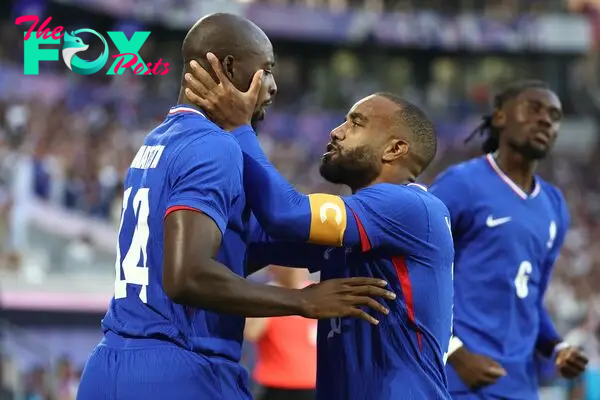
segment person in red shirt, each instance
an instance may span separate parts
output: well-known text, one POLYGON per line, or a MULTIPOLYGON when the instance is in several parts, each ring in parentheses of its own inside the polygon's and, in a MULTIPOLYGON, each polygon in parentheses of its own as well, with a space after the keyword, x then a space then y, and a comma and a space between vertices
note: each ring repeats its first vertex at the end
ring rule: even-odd
MULTIPOLYGON (((316 374, 316 351, 317 321, 308 319, 298 316, 288 316, 269 318, 252 318, 246 320, 245 339, 256 344, 257 352, 257 363, 253 373, 253 378, 263 389, 257 400, 313 400, 315 396, 316 374)), ((277 266, 269 266, 269 272, 273 278, 271 284, 288 288, 299 289, 310 285, 307 269, 288 268, 277 266)))

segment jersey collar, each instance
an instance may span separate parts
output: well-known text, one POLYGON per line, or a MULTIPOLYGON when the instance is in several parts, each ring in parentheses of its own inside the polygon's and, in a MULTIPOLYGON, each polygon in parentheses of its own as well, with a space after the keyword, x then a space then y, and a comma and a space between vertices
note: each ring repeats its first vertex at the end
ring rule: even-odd
POLYGON ((205 118, 207 117, 200 111, 194 108, 188 106, 180 105, 179 106, 175 106, 171 108, 168 114, 168 116, 172 116, 180 114, 190 113, 197 114, 205 118))
POLYGON ((534 188, 532 192, 528 194, 524 191, 515 183, 501 170, 492 154, 488 153, 486 156, 486 160, 494 171, 518 196, 525 200, 529 198, 534 198, 540 193, 541 189, 538 179, 534 178, 534 188))
POLYGON ((428 191, 427 187, 421 184, 415 183, 408 183, 407 186, 414 186, 426 192, 428 191))

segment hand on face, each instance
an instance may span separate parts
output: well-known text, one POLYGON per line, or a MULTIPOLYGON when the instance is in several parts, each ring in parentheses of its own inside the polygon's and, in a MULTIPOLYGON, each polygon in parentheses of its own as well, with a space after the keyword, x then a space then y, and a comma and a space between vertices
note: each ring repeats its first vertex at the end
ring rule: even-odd
POLYGON ((258 70, 254 75, 249 89, 245 92, 239 91, 231 82, 223 70, 220 62, 214 54, 208 53, 207 58, 219 82, 215 82, 208 72, 195 61, 189 62, 192 72, 184 74, 187 86, 185 90, 186 97, 205 112, 211 120, 225 130, 230 131, 241 126, 250 124, 257 104, 262 83, 263 70, 258 70))

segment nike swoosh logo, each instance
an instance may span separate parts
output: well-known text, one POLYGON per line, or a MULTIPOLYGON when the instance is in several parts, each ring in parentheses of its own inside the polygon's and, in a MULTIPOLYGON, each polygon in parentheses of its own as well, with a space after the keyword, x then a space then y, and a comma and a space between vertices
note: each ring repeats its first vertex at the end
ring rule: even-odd
POLYGON ((508 217, 498 218, 494 219, 492 215, 489 215, 486 221, 486 225, 490 228, 493 228, 499 226, 508 222, 511 221, 512 217, 508 217))

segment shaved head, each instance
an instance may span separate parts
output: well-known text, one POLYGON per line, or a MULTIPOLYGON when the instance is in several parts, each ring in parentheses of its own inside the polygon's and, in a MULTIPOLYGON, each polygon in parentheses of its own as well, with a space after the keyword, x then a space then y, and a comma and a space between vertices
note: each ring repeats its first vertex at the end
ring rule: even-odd
POLYGON ((256 24, 245 18, 237 15, 224 13, 215 13, 204 17, 197 21, 188 32, 183 42, 182 51, 183 60, 187 65, 191 60, 204 61, 206 53, 213 52, 220 60, 230 55, 238 59, 242 59, 252 54, 260 54, 267 47, 271 47, 271 43, 267 36, 256 24))
POLYGON ((263 79, 261 89, 252 122, 263 120, 267 108, 276 92, 277 88, 272 73, 274 62, 273 47, 268 37, 256 24, 241 16, 224 13, 214 13, 206 16, 197 21, 188 32, 183 42, 182 49, 182 54, 184 65, 182 77, 182 90, 179 97, 179 103, 189 103, 183 92, 186 84, 183 76, 191 70, 189 63, 193 60, 197 61, 203 68, 211 74, 214 80, 218 80, 206 58, 208 52, 214 53, 221 63, 223 71, 238 90, 247 91, 254 75, 260 69, 264 70, 263 79))

